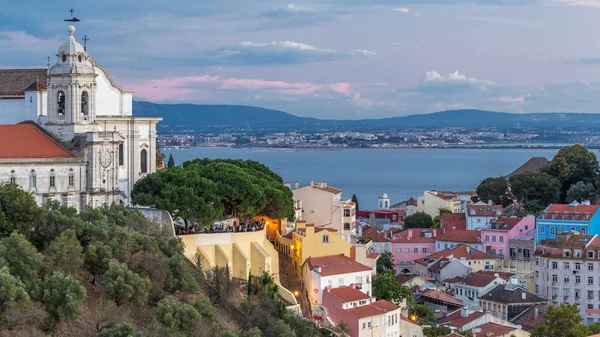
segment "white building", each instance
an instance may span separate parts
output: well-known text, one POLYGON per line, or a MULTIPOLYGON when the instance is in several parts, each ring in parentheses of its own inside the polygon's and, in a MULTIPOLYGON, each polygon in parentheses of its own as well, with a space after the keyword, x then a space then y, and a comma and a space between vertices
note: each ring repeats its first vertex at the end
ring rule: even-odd
POLYGON ((380 195, 378 200, 379 204, 379 210, 390 210, 391 204, 390 197, 385 193, 384 193, 380 195))
MULTIPOLYGON (((112 202, 130 204, 130 192, 135 182, 142 177, 156 171, 156 125, 161 118, 137 118, 132 116, 132 93, 125 91, 117 85, 104 68, 94 61, 85 49, 75 39, 75 27, 69 26, 68 40, 58 48, 55 64, 45 69, 0 69, 0 123, 7 124, 30 120, 41 126, 85 164, 79 177, 74 167, 63 167, 65 172, 54 171, 56 182, 62 177, 73 175, 80 183, 81 192, 76 198, 72 186, 65 189, 59 185, 48 191, 38 192, 38 202, 43 202, 40 193, 46 198, 61 200, 78 207, 88 205, 96 206, 112 202)), ((45 180, 47 169, 33 163, 18 167, 12 162, 4 162, 0 167, 0 180, 9 181, 12 177, 21 182, 29 181, 33 170, 45 180)), ((27 191, 31 184, 21 184, 27 191)), ((71 179, 66 177, 67 185, 71 179)))
POLYGON ((485 228, 489 226, 490 221, 499 219, 497 218, 503 215, 503 209, 501 205, 494 205, 490 202, 486 203, 479 201, 479 202, 466 206, 466 211, 467 229, 470 230, 485 228))
POLYGON ((371 268, 355 261, 341 254, 318 257, 309 257, 304 263, 302 267, 303 278, 310 302, 314 304, 322 304, 322 300, 323 292, 326 287, 335 288, 346 286, 354 284, 356 288, 368 296, 372 296, 372 278, 376 271, 375 266, 371 268))
POLYGON ((584 319, 584 323, 589 325, 600 321, 600 238, 596 235, 592 236, 568 234, 558 234, 556 242, 538 244, 534 256, 534 271, 535 291, 536 295, 547 299, 549 303, 558 304, 562 303, 575 304, 580 308, 580 314, 584 319))
POLYGON ((452 213, 459 213, 461 210, 461 202, 457 196, 453 194, 447 194, 442 192, 436 191, 425 191, 423 196, 418 198, 417 209, 419 212, 423 212, 433 217, 437 216, 439 214, 439 210, 445 208, 451 210, 452 213))
POLYGON ((502 273, 487 271, 486 272, 480 271, 481 272, 471 273, 460 280, 452 284, 451 288, 453 289, 454 297, 462 300, 464 305, 468 305, 470 309, 475 310, 481 309, 479 306, 479 296, 484 294, 496 285, 508 283, 512 275, 506 273, 502 273))

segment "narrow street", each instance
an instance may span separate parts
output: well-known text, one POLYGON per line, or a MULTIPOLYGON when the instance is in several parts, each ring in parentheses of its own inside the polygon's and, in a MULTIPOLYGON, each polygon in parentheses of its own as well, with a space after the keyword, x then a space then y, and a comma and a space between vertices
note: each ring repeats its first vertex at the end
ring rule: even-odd
MULTIPOLYGON (((297 276, 295 271, 292 265, 291 257, 283 255, 282 253, 279 253, 279 276, 281 285, 293 293, 297 290, 301 291, 301 283, 297 276)), ((312 319, 310 312, 309 305, 307 298, 305 294, 301 292, 301 294, 297 299, 300 305, 303 316, 308 319, 312 319)))

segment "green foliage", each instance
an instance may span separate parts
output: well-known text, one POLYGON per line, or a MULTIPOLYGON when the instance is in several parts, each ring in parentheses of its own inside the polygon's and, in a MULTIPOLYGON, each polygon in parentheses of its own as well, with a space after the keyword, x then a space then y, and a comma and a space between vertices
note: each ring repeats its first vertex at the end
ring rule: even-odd
POLYGON ((200 315, 195 308, 187 304, 182 303, 169 297, 163 299, 159 302, 155 311, 156 313, 156 320, 169 332, 177 334, 185 334, 189 333, 193 326, 200 321, 200 315))
POLYGON ((132 192, 133 201, 137 204, 148 205, 167 210, 174 216, 197 221, 204 224, 209 224, 230 214, 234 214, 240 217, 261 214, 274 218, 283 218, 293 216, 293 202, 291 190, 284 185, 282 179, 267 167, 257 162, 229 159, 212 159, 204 158, 185 162, 180 166, 148 175, 136 183, 132 192))
POLYGON ((416 315, 418 319, 421 324, 431 324, 431 323, 436 321, 435 313, 427 306, 422 304, 413 304, 410 309, 410 313, 416 315))
POLYGON ((592 152, 588 151, 584 146, 578 144, 571 146, 563 147, 543 169, 543 172, 547 173, 556 178, 561 182, 561 200, 566 199, 568 189, 574 184, 580 181, 587 183, 594 183, 599 175, 600 170, 598 161, 596 155, 592 152))
POLYGON ((14 231, 18 231, 23 234, 30 233, 42 218, 43 210, 38 207, 32 195, 22 190, 18 185, 6 183, 0 183, 0 235, 8 235, 14 231))
POLYGON ((411 291, 407 288, 401 285, 395 278, 393 271, 389 270, 382 274, 375 275, 373 279, 373 295, 379 300, 386 300, 396 304, 400 304, 405 298, 409 304, 412 302, 412 295, 411 291))
POLYGON ((190 293, 195 293, 198 289, 198 284, 193 275, 192 265, 186 259, 182 254, 178 254, 169 258, 167 262, 169 270, 169 276, 167 282, 167 290, 174 291, 178 290, 190 293))
POLYGON ((404 224, 405 229, 416 228, 431 228, 433 225, 433 221, 432 217, 428 214, 423 212, 416 212, 415 214, 404 217, 405 226, 404 224))
POLYGON ((314 322, 307 320, 300 316, 292 313, 288 313, 283 316, 283 321, 290 326, 290 328, 294 331, 296 336, 316 336, 318 333, 318 328, 314 322))
POLYGON ((169 169, 175 166, 175 161, 172 154, 170 154, 168 160, 167 164, 167 168, 169 169))
POLYGON ((476 190, 478 196, 481 201, 486 202, 491 199, 494 204, 506 206, 512 203, 508 195, 508 184, 505 178, 501 177, 498 178, 487 178, 482 181, 478 186, 476 190))
POLYGON ((114 300, 118 306, 130 301, 138 305, 143 305, 146 301, 151 287, 151 283, 149 279, 140 277, 138 274, 130 270, 125 263, 120 263, 116 260, 112 259, 109 263, 108 269, 102 277, 102 282, 109 296, 114 300))
POLYGON ((83 250, 73 230, 69 229, 58 236, 48 247, 45 252, 46 263, 54 269, 68 275, 73 275, 77 269, 83 264, 83 250))
POLYGON ((36 249, 23 235, 13 232, 10 237, 0 240, 0 255, 4 260, 9 269, 10 274, 20 279, 25 285, 30 297, 38 299, 41 295, 41 291, 40 282, 38 278, 42 269, 43 257, 36 249))
POLYGON ((7 309, 17 304, 24 305, 28 303, 30 299, 21 280, 11 275, 7 266, 4 267, 0 268, 0 314, 2 313, 7 309))
POLYGON ((359 202, 357 197, 356 194, 353 194, 351 200, 353 202, 357 205, 355 207, 357 212, 358 210, 359 212, 359 202))
POLYGON ((579 314, 579 307, 576 305, 564 304, 560 304, 560 306, 551 305, 543 315, 544 320, 536 325, 535 329, 531 332, 531 337, 584 337, 588 336, 588 328, 582 324, 583 319, 579 314))
POLYGON ((43 303, 47 311, 52 315, 54 319, 59 320, 63 318, 75 319, 80 313, 79 306, 86 297, 86 292, 84 287, 76 280, 59 272, 54 272, 44 286, 43 303))
POLYGON ((436 215, 433 219, 433 228, 440 228, 441 224, 441 220, 442 214, 447 213, 452 213, 452 210, 451 210, 447 208, 439 208, 438 211, 438 215, 436 215))
POLYGON ((425 328, 423 330, 423 334, 427 337, 436 337, 445 336, 451 333, 451 329, 445 326, 433 326, 435 327, 431 327, 425 328))
POLYGON ((93 275, 92 283, 95 283, 96 277, 101 275, 105 273, 108 269, 109 262, 112 258, 112 252, 110 247, 101 242, 94 242, 86 247, 85 251, 84 260, 84 265, 87 270, 93 275))
POLYGON ((568 203, 575 201, 582 202, 580 201, 586 200, 593 201, 596 196, 596 191, 592 183, 580 181, 570 186, 567 192, 565 201, 568 203))
POLYGON ((535 212, 546 207, 551 203, 555 203, 560 201, 561 186, 559 181, 555 178, 545 173, 522 173, 511 177, 509 181, 514 198, 524 205, 526 209, 535 212))
POLYGON ((263 272, 263 274, 259 277, 251 277, 250 288, 250 294, 257 295, 261 295, 270 298, 274 298, 278 291, 278 285, 274 281, 273 277, 267 272, 263 272))
POLYGON ((103 329, 99 332, 98 337, 142 337, 142 335, 131 325, 127 323, 124 323, 103 329))
MULTIPOLYGON (((262 336, 262 332, 257 327, 253 327, 247 331, 240 333, 239 337, 260 337, 262 336)), ((300 336, 299 334, 298 336, 300 336)))
POLYGON ((382 274, 389 270, 394 271, 394 260, 393 255, 389 252, 385 252, 380 254, 379 258, 377 261, 377 266, 376 266, 378 274, 382 274))

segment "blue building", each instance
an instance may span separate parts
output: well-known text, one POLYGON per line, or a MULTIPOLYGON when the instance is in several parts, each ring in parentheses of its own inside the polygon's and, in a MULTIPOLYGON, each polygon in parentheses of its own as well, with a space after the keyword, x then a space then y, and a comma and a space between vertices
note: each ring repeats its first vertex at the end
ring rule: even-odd
POLYGON ((590 205, 588 201, 581 204, 574 202, 570 204, 552 204, 537 217, 536 222, 536 242, 539 243, 543 240, 548 239, 556 239, 556 234, 562 233, 575 232, 585 235, 589 235, 600 234, 600 218, 599 205, 590 205))

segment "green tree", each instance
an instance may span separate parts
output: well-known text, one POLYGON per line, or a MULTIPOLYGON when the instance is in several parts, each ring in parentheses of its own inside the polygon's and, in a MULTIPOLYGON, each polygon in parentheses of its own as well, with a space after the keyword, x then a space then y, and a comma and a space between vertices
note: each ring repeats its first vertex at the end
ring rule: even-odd
POLYGON ((84 287, 76 280, 59 272, 54 272, 50 278, 45 284, 43 298, 43 303, 47 311, 57 320, 64 318, 75 319, 80 313, 79 309, 81 304, 86 297, 86 292, 84 287))
MULTIPOLYGON (((239 337, 260 337, 262 336, 262 332, 257 327, 253 327, 247 331, 244 331, 240 333, 239 337)), ((301 336, 299 335, 298 335, 296 336, 301 336)))
POLYGON ((112 258, 112 252, 110 247, 101 242, 94 242, 86 247, 85 251, 84 260, 84 267, 93 275, 92 283, 95 284, 96 278, 101 275, 105 273, 108 269, 109 262, 112 258))
POLYGON ((417 228, 431 228, 433 225, 433 221, 432 217, 428 214, 424 212, 416 212, 415 214, 404 217, 404 229, 417 228))
POLYGON ((83 250, 73 230, 69 229, 62 233, 53 241, 50 244, 44 253, 47 262, 54 270, 62 272, 64 274, 73 275, 77 269, 83 264, 83 250))
POLYGON ((584 146, 578 144, 571 146, 563 147, 543 169, 543 172, 547 173, 557 178, 561 183, 561 201, 566 199, 568 189, 574 184, 580 181, 587 183, 594 183, 598 177, 600 169, 596 155, 592 152, 587 150, 584 146))
POLYGON ((555 178, 545 173, 524 173, 512 176, 509 180, 512 194, 516 200, 523 204, 525 208, 533 212, 536 212, 544 208, 551 203, 555 203, 560 201, 560 190, 561 186, 559 181, 555 178))
POLYGON ((356 211, 359 211, 359 202, 357 197, 355 193, 354 195, 353 193, 351 201, 355 203, 356 205, 356 211))
POLYGON ((440 228, 441 224, 441 220, 442 214, 447 213, 453 213, 452 210, 451 210, 447 208, 439 208, 438 211, 438 215, 436 215, 433 219, 433 228, 440 228))
POLYGON ((115 302, 118 306, 130 301, 138 305, 141 305, 146 302, 151 287, 151 283, 149 279, 140 277, 139 275, 129 269, 126 264, 120 263, 114 259, 109 262, 108 269, 102 277, 102 282, 108 294, 115 302))
POLYGON ((155 311, 156 313, 156 319, 164 328, 173 333, 187 335, 195 324, 199 322, 201 317, 194 307, 180 302, 169 297, 167 297, 159 301, 155 311))
POLYGON ((117 325, 103 329, 99 332, 98 337, 143 337, 133 326, 128 323, 122 323, 117 325))
POLYGON ((422 304, 413 304, 410 309, 411 314, 417 315, 416 316, 418 320, 421 324, 431 324, 431 323, 436 321, 435 313, 427 306, 422 304))
POLYGON ((543 315, 544 320, 536 325, 535 329, 531 333, 531 337, 586 337, 588 334, 588 328, 582 324, 583 319, 579 314, 579 307, 576 305, 564 304, 560 304, 560 306, 551 305, 543 315))
POLYGON ((0 240, 0 255, 4 260, 9 268, 9 272, 14 276, 20 279, 25 285, 30 297, 38 299, 41 295, 41 290, 39 278, 43 262, 43 257, 36 249, 23 235, 13 232, 10 237, 0 240))
POLYGON ((405 298, 409 304, 412 302, 412 295, 411 291, 407 288, 401 285, 395 278, 393 271, 389 270, 384 273, 373 276, 373 295, 379 300, 386 300, 396 304, 400 304, 405 298))
POLYGON ((31 232, 40 221, 43 215, 43 211, 36 203, 31 194, 24 191, 17 185, 6 183, 0 183, 0 236, 5 236, 10 235, 14 230, 18 231, 22 234, 27 234, 31 232))
POLYGON ((283 321, 290 326, 291 329, 295 332, 296 336, 318 336, 318 329, 314 322, 306 319, 300 316, 287 312, 283 317, 283 321))
POLYGON ((380 254, 379 258, 377 261, 377 272, 378 274, 382 274, 389 270, 394 271, 394 260, 393 255, 389 252, 385 252, 380 254))
POLYGON ((168 159, 167 168, 169 168, 169 169, 175 166, 175 161, 172 154, 170 154, 168 159))
POLYGON ((4 266, 5 267, 0 268, 0 315, 6 310, 11 307, 18 304, 20 305, 24 305, 28 303, 30 299, 26 291, 23 283, 17 278, 10 274, 8 267, 4 266))
POLYGON ((476 190, 479 199, 485 202, 491 200, 494 204, 506 206, 512 202, 508 196, 508 184, 505 178, 501 177, 497 178, 487 178, 482 181, 478 186, 476 190))
POLYGON ((582 202, 580 201, 586 200, 593 201, 596 195, 596 191, 592 183, 587 183, 580 181, 572 185, 571 185, 567 191, 566 200, 564 200, 568 203, 575 201, 582 202))
POLYGON ((427 337, 436 337, 445 336, 451 333, 451 329, 445 326, 441 326, 437 325, 439 326, 428 327, 423 329, 423 334, 427 337))
POLYGON ((266 272, 263 272, 262 276, 256 277, 251 277, 251 283, 250 292, 251 294, 264 296, 270 298, 274 298, 278 291, 278 285, 274 281, 273 276, 266 272))

